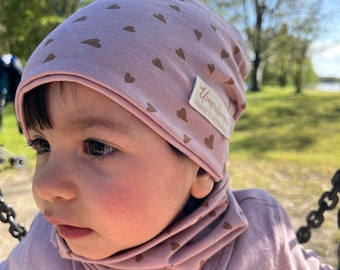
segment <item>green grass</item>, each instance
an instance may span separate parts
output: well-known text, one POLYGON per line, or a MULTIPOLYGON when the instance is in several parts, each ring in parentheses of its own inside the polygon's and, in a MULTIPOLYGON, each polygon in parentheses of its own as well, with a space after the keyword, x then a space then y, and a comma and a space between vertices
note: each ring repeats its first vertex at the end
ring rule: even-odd
MULTIPOLYGON (((235 189, 256 187, 264 189, 276 197, 288 211, 295 229, 305 224, 305 217, 309 211, 317 208, 319 196, 325 191, 331 189, 330 179, 340 166, 340 122, 340 93, 329 93, 314 91, 306 91, 300 95, 295 95, 293 89, 287 88, 283 90, 275 87, 267 87, 258 93, 248 93, 248 106, 244 114, 239 121, 231 140, 228 168, 231 181, 231 187, 235 189)), ((325 262, 336 264, 335 254, 336 246, 340 241, 340 233, 336 226, 336 212, 332 211, 326 215, 324 225, 318 230, 313 230, 312 239, 306 246, 317 251, 325 262)), ((29 166, 34 167, 34 152, 28 147, 23 135, 19 134, 12 104, 8 104, 4 113, 3 142, 6 148, 14 153, 26 155, 30 161, 29 166)), ((16 173, 16 169, 6 168, 16 173)))
MULTIPOLYGON (((5 108, 3 115, 3 126, 0 132, 0 144, 7 150, 16 155, 22 155, 27 157, 29 161, 28 167, 34 167, 35 155, 34 151, 29 147, 24 137, 19 131, 18 125, 15 116, 13 103, 8 103, 5 108)), ((0 173, 2 169, 11 169, 11 165, 10 167, 8 163, 0 167, 0 173)), ((12 170, 15 172, 15 169, 12 170)))
MULTIPOLYGON (((280 169, 282 164, 285 168, 284 164, 299 168, 301 172, 306 170, 312 173, 331 176, 336 169, 340 166, 340 156, 338 152, 340 144, 340 126, 339 122, 340 110, 340 93, 330 93, 311 91, 306 92, 301 95, 295 95, 291 89, 282 90, 277 88, 271 89, 265 88, 263 92, 259 93, 248 93, 248 106, 245 113, 238 122, 230 144, 231 161, 250 160, 254 162, 261 160, 264 162, 270 162, 276 169, 280 169)), ((290 177, 295 178, 294 174, 290 177)))
MULTIPOLYGON (((330 93, 314 91, 306 91, 300 95, 295 95, 293 89, 288 88, 283 90, 275 87, 266 87, 259 93, 248 93, 248 106, 244 114, 239 121, 230 143, 230 154, 228 167, 232 188, 237 189, 257 187, 265 189, 279 200, 288 211, 295 229, 305 224, 305 217, 309 211, 317 209, 320 194, 331 188, 330 179, 340 166, 340 93, 330 93)), ((332 211, 326 215, 325 221, 321 228, 312 232, 312 239, 306 246, 315 250, 321 255, 323 260, 334 265, 336 264, 335 250, 340 240, 340 236, 336 221, 336 212, 332 211)))

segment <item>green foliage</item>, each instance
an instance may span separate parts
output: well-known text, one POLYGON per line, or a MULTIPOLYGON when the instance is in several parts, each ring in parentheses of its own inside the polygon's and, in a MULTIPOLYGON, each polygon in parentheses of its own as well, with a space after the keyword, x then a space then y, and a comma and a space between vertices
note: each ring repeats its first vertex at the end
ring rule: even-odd
POLYGON ((48 33, 66 18, 80 7, 91 1, 71 0, 32 0, 28 1, 6 0, 0 0, 0 53, 11 53, 18 56, 24 63, 36 47, 48 33))
MULTIPOLYGON (((283 51, 278 51, 277 53, 265 61, 265 64, 263 74, 263 78, 262 85, 278 85, 283 87, 294 84, 294 79, 296 67, 292 62, 290 56, 283 51)), ((318 76, 315 72, 313 66, 310 59, 306 57, 303 69, 303 76, 304 80, 302 86, 312 84, 318 83, 318 76)))
POLYGON ((318 82, 319 80, 318 75, 315 73, 313 65, 310 58, 307 58, 305 62, 304 69, 304 85, 309 84, 314 84, 318 82))
POLYGON ((251 57, 252 65, 252 71, 248 78, 249 82, 249 88, 254 91, 260 90, 263 78, 265 83, 274 83, 284 86, 289 83, 295 85, 295 90, 298 94, 305 84, 316 79, 313 68, 307 53, 311 43, 323 30, 320 22, 324 19, 322 6, 323 8, 324 1, 320 0, 306 1, 300 0, 288 1, 272 0, 274 1, 236 0, 228 1, 206 0, 199 0, 212 9, 219 12, 223 18, 236 25, 247 41, 251 57))

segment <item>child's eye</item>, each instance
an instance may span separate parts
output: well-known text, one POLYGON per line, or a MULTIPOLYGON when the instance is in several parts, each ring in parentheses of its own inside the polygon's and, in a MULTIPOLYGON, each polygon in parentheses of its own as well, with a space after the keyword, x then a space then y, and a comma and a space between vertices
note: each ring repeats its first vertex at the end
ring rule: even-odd
POLYGON ((108 156, 114 154, 116 150, 115 148, 104 143, 91 139, 84 141, 84 148, 85 152, 91 155, 96 156, 108 156))
POLYGON ((28 142, 29 146, 30 146, 36 151, 38 155, 46 153, 50 151, 50 146, 48 142, 49 141, 43 140, 45 139, 37 138, 39 139, 35 139, 28 142))

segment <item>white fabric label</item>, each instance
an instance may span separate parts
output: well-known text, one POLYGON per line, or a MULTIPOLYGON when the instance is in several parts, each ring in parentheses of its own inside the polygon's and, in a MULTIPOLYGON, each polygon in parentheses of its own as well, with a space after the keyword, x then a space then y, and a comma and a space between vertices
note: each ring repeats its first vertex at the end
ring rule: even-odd
POLYGON ((230 139, 233 119, 229 113, 227 109, 222 100, 217 93, 198 76, 197 76, 195 84, 189 102, 189 104, 203 116, 224 136, 228 139, 230 139))

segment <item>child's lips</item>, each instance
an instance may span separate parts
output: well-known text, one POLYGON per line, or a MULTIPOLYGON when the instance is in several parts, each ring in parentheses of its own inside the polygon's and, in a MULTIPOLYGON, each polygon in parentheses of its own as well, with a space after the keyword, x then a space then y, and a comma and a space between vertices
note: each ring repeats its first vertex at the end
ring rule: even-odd
POLYGON ((45 216, 45 217, 49 223, 50 223, 56 227, 58 233, 62 238, 71 240, 83 237, 91 233, 92 231, 91 229, 87 228, 79 227, 71 225, 66 222, 64 222, 59 219, 46 215, 45 216))
POLYGON ((64 225, 58 224, 60 225, 56 225, 56 226, 58 233, 62 238, 71 240, 83 237, 89 235, 92 231, 91 229, 87 228, 76 227, 68 225, 64 225))

